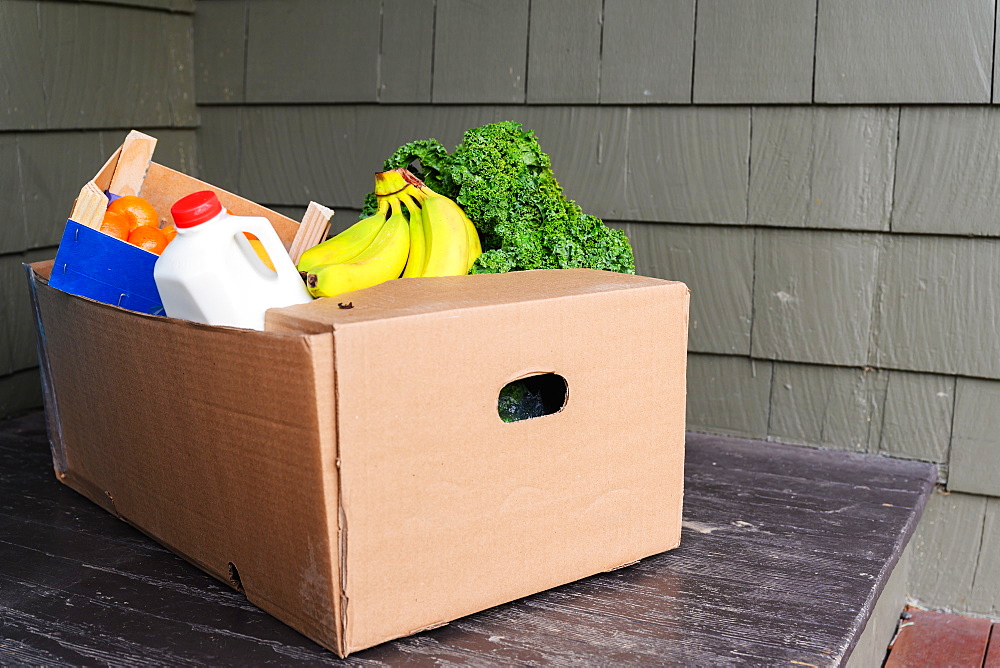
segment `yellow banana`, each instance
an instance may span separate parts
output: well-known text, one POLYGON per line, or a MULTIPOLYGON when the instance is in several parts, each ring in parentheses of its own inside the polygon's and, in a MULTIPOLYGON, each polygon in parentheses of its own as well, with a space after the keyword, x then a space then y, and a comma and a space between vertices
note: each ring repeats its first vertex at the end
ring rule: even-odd
POLYGON ((379 202, 378 210, 374 215, 360 221, 333 237, 306 250, 300 257, 297 268, 300 272, 308 273, 320 265, 350 261, 369 247, 384 224, 389 210, 389 202, 379 202))
POLYGON ((469 235, 466 227, 464 211, 452 200, 442 196, 433 196, 423 199, 422 210, 426 244, 426 261, 422 276, 450 276, 467 274, 469 269, 469 235))
POLYGON ((404 190, 399 196, 409 211, 409 256, 402 277, 413 277, 422 276, 426 258, 425 232, 422 212, 412 197, 404 190))
POLYGON ((314 297, 328 297, 351 291, 373 286, 391 279, 398 278, 406 265, 409 246, 409 228, 398 199, 387 201, 392 213, 368 247, 348 262, 328 263, 313 268, 306 277, 307 288, 314 297))

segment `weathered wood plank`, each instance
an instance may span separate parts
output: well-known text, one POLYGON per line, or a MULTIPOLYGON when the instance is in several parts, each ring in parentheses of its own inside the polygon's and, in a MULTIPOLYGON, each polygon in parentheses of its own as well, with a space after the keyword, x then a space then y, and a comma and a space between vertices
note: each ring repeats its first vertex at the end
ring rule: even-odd
POLYGON ((1000 431, 1000 414, 996 409, 1000 400, 1000 382, 995 381, 960 377, 957 381, 954 411, 955 416, 950 449, 948 484, 949 489, 962 492, 1000 496, 1000 482, 996 475, 1000 461, 1000 444, 997 436, 1000 431))
POLYGON ((5 618, 5 650, 24 659, 51 665, 140 660, 179 664, 226 661, 247 666, 269 661, 379 666, 438 662, 472 666, 530 664, 639 666, 667 662, 684 665, 781 664, 837 665, 851 649, 916 522, 934 476, 926 465, 751 441, 692 435, 688 439, 688 491, 682 547, 626 568, 599 575, 457 620, 448 626, 363 651, 342 662, 248 604, 244 597, 209 578, 56 482, 50 469, 40 414, 0 428, 0 488, 6 501, 0 509, 0 527, 8 538, 0 544, 0 554, 11 567, 0 576, 0 608, 5 618), (823 609, 824 615, 802 616, 802 609, 823 609))
POLYGON ((695 0, 665 0, 655 3, 638 0, 625 0, 605 4, 601 65, 600 102, 606 104, 690 103, 693 74, 695 0))
POLYGON ((431 97, 435 10, 435 0, 383 0, 382 15, 382 33, 380 58, 379 101, 395 103, 430 103, 431 97))
POLYGON ((758 230, 756 237, 754 300, 754 319, 752 329, 752 355, 760 358, 862 367, 867 364, 872 307, 876 284, 876 269, 879 252, 878 238, 868 234, 771 230, 758 230))
POLYGON ((198 122, 194 99, 194 68, 191 34, 192 16, 93 4, 43 3, 39 3, 38 22, 41 27, 40 44, 42 51, 42 83, 47 96, 42 122, 31 127, 74 128, 165 126, 193 126, 198 122))
POLYGON ((9 375, 0 376, 0 414, 4 418, 27 411, 41 408, 43 402, 42 398, 41 383, 38 368, 36 367, 16 372, 9 375))
POLYGON ((28 248, 44 247, 58 244, 74 202, 82 186, 93 177, 124 137, 124 132, 117 133, 119 138, 115 146, 106 152, 100 132, 50 132, 46 133, 24 133, 18 135, 19 151, 28 248))
POLYGON ((194 50, 196 99, 199 104, 238 103, 245 101, 246 54, 246 40, 248 16, 248 0, 219 0, 200 4, 194 16, 194 50))
POLYGON ((877 445, 882 421, 882 411, 889 373, 883 371, 797 364, 775 363, 772 385, 768 435, 777 440, 864 452, 873 451, 877 445))
POLYGON ((948 464, 949 443, 952 439, 952 419, 955 402, 956 381, 954 377, 894 371, 890 371, 888 377, 881 431, 877 446, 878 453, 890 456, 948 464))
POLYGON ((603 5, 602 0, 533 0, 530 5, 530 19, 528 53, 527 102, 541 104, 595 103, 599 102, 601 44, 603 5))
POLYGON ((46 92, 44 87, 43 54, 38 16, 39 2, 0 2, 0 25, 5 27, 0 33, 0 78, 0 130, 46 127, 46 92))
POLYGON ((628 153, 625 190, 627 200, 626 219, 666 222, 745 224, 747 220, 747 199, 750 141, 750 108, 707 108, 675 107, 671 108, 631 108, 626 120, 628 153))
POLYGON ((0 226, 0 254, 5 253, 20 252, 28 247, 27 221, 24 200, 24 187, 22 182, 18 134, 0 134, 0 210, 5 211, 5 219, 0 226))
POLYGON ((761 438, 767 436, 767 413, 771 384, 772 366, 770 362, 755 361, 744 357, 715 355, 689 354, 687 378, 687 423, 689 431, 744 435, 761 438))
POLYGON ((901 110, 899 130, 899 147, 892 229, 898 232, 938 233, 943 234, 1000 236, 996 220, 996 203, 1000 197, 1000 109, 988 107, 906 107, 901 110))
POLYGON ((694 103, 811 103, 816 10, 816 2, 812 0, 752 0, 734 3, 723 0, 700 0, 697 4, 693 97, 694 103))
POLYGON ((250 0, 246 66, 246 101, 250 103, 331 102, 374 102, 377 98, 377 67, 379 48, 380 4, 363 0, 343 0, 333 3, 316 0, 250 0))
POLYGON ((979 559, 987 501, 986 497, 953 492, 933 494, 929 500, 922 519, 913 540, 914 557, 910 595, 922 604, 931 607, 945 607, 955 610, 967 610, 972 596, 976 564, 979 559))
POLYGON ((903 553, 892 572, 882 592, 873 606, 871 615, 860 638, 845 664, 846 668, 869 668, 873 666, 882 666, 886 656, 888 646, 894 636, 899 622, 900 612, 905 605, 912 550, 908 547, 903 553))
POLYGON ((529 9, 529 0, 512 0, 501 3, 476 3, 469 0, 437 0, 434 42, 434 58, 432 98, 435 103, 524 103, 525 97, 529 9))
MULTIPOLYGON (((977 564, 969 606, 972 611, 989 614, 995 618, 1000 610, 1000 498, 993 497, 987 500, 980 555, 977 564)), ((994 624, 990 646, 989 660, 984 664, 984 668, 996 668, 1000 663, 1000 627, 994 624)))
POLYGON ((688 332, 689 350, 696 352, 749 355, 752 302, 754 230, 746 228, 629 223, 621 227, 629 238, 635 254, 637 273, 686 283, 692 292, 688 332))
POLYGON ((995 6, 992 0, 926 0, 917 12, 909 0, 821 0, 818 4, 815 101, 825 103, 983 103, 990 101, 995 6))
POLYGON ((907 668, 911 666, 960 666, 981 667, 984 659, 992 625, 991 620, 912 608, 907 609, 908 616, 900 628, 899 634, 885 663, 885 668, 907 668))
POLYGON ((898 109, 892 108, 845 107, 755 107, 753 111, 749 206, 749 223, 758 225, 869 230, 887 230, 893 205, 894 158, 898 131, 898 109))
MULTIPOLYGON (((879 367, 993 378, 1000 378, 1000 356, 994 354, 984 342, 996 341, 995 324, 1000 318, 1000 300, 996 297, 1000 284, 1000 240, 908 235, 886 236, 878 271, 878 292, 873 321, 873 348, 870 363, 879 367)), ((858 265, 856 271, 871 275, 871 269, 858 265)))

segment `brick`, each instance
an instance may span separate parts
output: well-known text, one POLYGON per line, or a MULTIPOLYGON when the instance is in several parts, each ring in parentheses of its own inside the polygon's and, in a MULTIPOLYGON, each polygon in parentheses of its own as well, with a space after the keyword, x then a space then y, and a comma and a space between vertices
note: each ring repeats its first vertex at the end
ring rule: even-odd
POLYGON ((930 497, 911 543, 914 550, 909 595, 926 607, 944 607, 957 611, 965 611, 970 608, 977 562, 979 558, 988 497, 957 493, 935 493, 930 497))
POLYGON ((628 119, 628 158, 625 188, 627 208, 623 216, 629 220, 683 223, 745 224, 747 220, 747 199, 750 138, 750 110, 746 108, 723 108, 658 107, 630 109, 628 119))
POLYGON ((691 291, 688 346, 690 351, 726 354, 749 355, 752 302, 754 231, 746 228, 630 223, 623 226, 636 256, 636 269, 639 274, 685 282, 691 291))
POLYGON ((642 0, 621 0, 605 4, 601 64, 600 102, 605 104, 690 103, 693 74, 695 1, 691 0, 663 0, 655 3, 642 0))
POLYGON ((948 486, 951 490, 996 496, 1000 496, 1000 481, 995 474, 1000 467, 1000 382, 982 379, 958 378, 957 382, 949 468, 948 486))
POLYGON ((530 20, 528 56, 527 103, 538 104, 598 103, 599 99, 602 17, 603 2, 599 0, 532 0, 530 7, 530 20))
POLYGON ((245 101, 246 53, 246 39, 248 12, 248 0, 217 0, 200 4, 194 16, 195 89, 197 102, 203 104, 236 103, 245 101))
POLYGON ((288 102, 372 102, 376 101, 380 24, 380 4, 363 0, 342 0, 332 3, 321 0, 250 0, 247 51, 246 100, 251 103, 288 102))
POLYGON ((431 99, 435 12, 433 0, 383 0, 382 17, 382 31, 378 98, 380 102, 402 103, 429 103, 431 99))
POLYGON ((815 0, 745 0, 735 3, 724 0, 700 0, 697 5, 693 98, 694 103, 811 103, 816 11, 815 0))
POLYGON ((756 438, 766 438, 768 405, 771 384, 772 366, 770 362, 752 360, 746 357, 713 355, 689 354, 687 377, 687 429, 691 431, 734 435, 756 438))
POLYGON ((770 359, 862 367, 867 364, 879 245, 878 239, 871 234, 788 230, 758 230, 756 241, 754 296, 754 318, 752 328, 752 356, 770 359))
POLYGON ((993 0, 926 0, 917 7, 908 0, 819 0, 817 21, 815 101, 824 103, 989 103, 995 8, 993 0))
POLYGON ((898 127, 898 109, 862 107, 755 107, 753 111, 749 205, 749 222, 756 225, 867 230, 888 230, 892 208, 894 164, 898 127))
POLYGON ((768 436, 776 440, 868 453, 877 444, 882 418, 882 406, 885 398, 888 373, 872 370, 827 366, 775 363, 772 384, 768 436))
POLYGON ((434 53, 433 102, 441 103, 523 103, 525 99, 529 5, 528 0, 514 0, 502 3, 474 3, 467 0, 437 0, 434 53))
POLYGON ((996 201, 1000 200, 1000 109, 985 107, 906 107, 901 110, 895 198, 892 231, 965 235, 1000 235, 996 222, 996 201))
POLYGON ((870 364, 878 367, 994 378, 1000 378, 1000 357, 984 351, 984 342, 995 341, 1000 305, 1000 240, 901 235, 886 237, 878 274, 878 289, 873 328, 873 348, 870 364))
POLYGON ((949 376, 893 371, 888 373, 888 386, 885 401, 881 438, 878 444, 878 453, 894 457, 947 464, 952 425, 953 408, 955 403, 956 379, 949 376))

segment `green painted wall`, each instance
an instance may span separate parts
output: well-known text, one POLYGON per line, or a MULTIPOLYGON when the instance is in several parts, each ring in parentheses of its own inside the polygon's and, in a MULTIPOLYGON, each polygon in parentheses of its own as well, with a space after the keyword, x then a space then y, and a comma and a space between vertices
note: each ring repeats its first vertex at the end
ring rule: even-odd
POLYGON ((433 136, 452 148, 468 127, 510 118, 535 130, 570 198, 631 236, 640 273, 686 281, 692 289, 688 412, 689 428, 936 462, 942 483, 913 546, 910 594, 927 604, 1000 617, 1000 442, 997 405, 1000 400, 1000 219, 1000 110, 995 105, 996 3, 990 0, 506 0, 487 4, 458 0, 176 0, 92 3, 13 0, 0 3, 0 214, 0 416, 39 405, 33 343, 20 262, 51 256, 74 194, 131 127, 159 136, 158 160, 294 216, 312 199, 336 209, 335 230, 352 222, 384 157, 405 141, 433 136))

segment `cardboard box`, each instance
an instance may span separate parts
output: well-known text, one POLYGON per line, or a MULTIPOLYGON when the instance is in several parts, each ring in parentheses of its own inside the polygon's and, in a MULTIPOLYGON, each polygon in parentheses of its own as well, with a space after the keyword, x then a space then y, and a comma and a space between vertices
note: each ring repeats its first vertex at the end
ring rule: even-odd
POLYGON ((67 294, 47 285, 51 262, 27 266, 36 315, 54 465, 59 479, 216 577, 244 591, 250 601, 341 656, 674 548, 679 544, 682 500, 688 290, 682 283, 590 270, 554 270, 478 276, 401 279, 339 297, 268 312, 268 331, 239 330, 144 315, 67 294), (511 423, 501 421, 497 407, 500 389, 513 380, 551 372, 565 379, 565 404, 554 414, 511 423))

